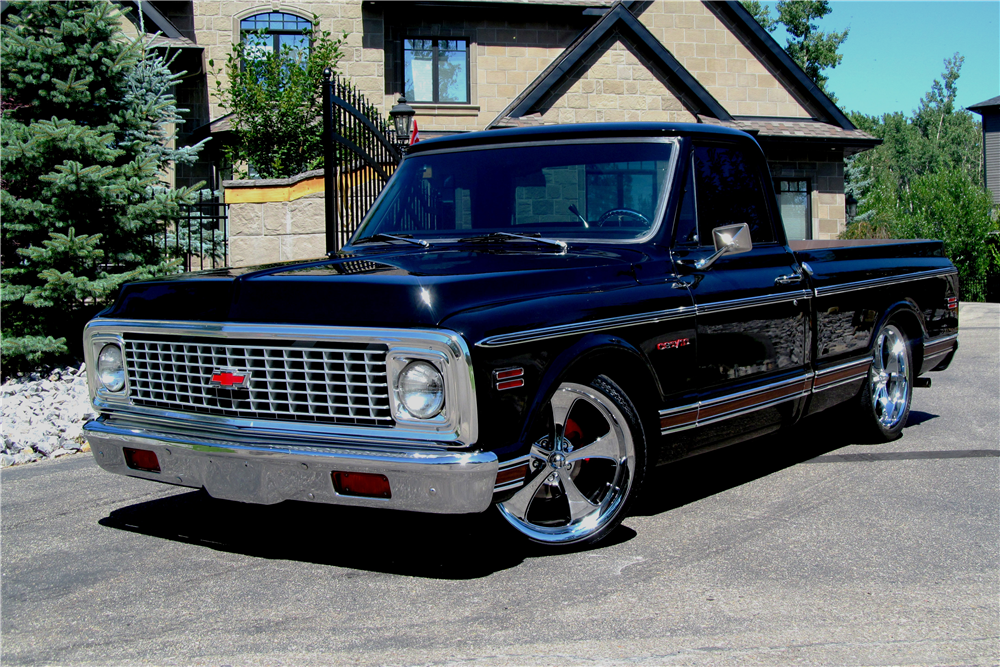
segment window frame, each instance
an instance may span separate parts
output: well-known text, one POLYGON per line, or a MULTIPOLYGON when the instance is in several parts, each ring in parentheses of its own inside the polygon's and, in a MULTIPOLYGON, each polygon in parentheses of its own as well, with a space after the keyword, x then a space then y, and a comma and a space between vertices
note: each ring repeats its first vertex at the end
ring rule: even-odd
MULTIPOLYGON (((806 238, 803 240, 812 240, 814 237, 813 228, 812 205, 812 180, 808 177, 803 176, 801 177, 772 177, 774 187, 776 207, 784 229, 786 240, 790 241, 782 212, 780 196, 781 194, 780 186, 781 182, 804 182, 806 190, 802 193, 806 195, 806 215, 805 222, 806 238)), ((797 190, 793 192, 801 192, 797 190)))
POLYGON ((311 51, 312 43, 311 36, 315 26, 311 20, 286 11, 274 10, 257 12, 237 19, 239 23, 239 43, 245 43, 245 36, 257 32, 261 29, 247 29, 243 27, 243 22, 254 19, 259 16, 278 14, 293 17, 298 21, 304 22, 309 27, 301 31, 285 30, 274 30, 267 28, 264 34, 273 37, 271 46, 272 52, 276 53, 280 52, 280 37, 283 35, 302 35, 307 37, 308 45, 307 57, 311 51))
MULTIPOLYGON (((783 224, 779 224, 780 216, 776 198, 766 189, 769 183, 773 191, 772 177, 766 162, 760 153, 759 148, 755 151, 744 142, 725 142, 697 139, 690 144, 691 168, 696 170, 696 151, 701 148, 710 149, 727 149, 738 151, 752 174, 759 190, 760 202, 765 220, 770 227, 772 240, 764 241, 753 239, 753 246, 773 246, 787 243, 787 238, 785 234, 783 224)), ((711 229, 706 230, 702 228, 700 197, 697 171, 694 172, 696 223, 699 239, 699 247, 714 247, 711 229)))
POLYGON ((407 42, 417 40, 433 42, 432 51, 432 100, 423 100, 406 98, 407 103, 421 105, 449 105, 472 106, 472 83, 471 79, 472 61, 471 55, 473 40, 467 36, 437 36, 404 34, 400 42, 400 73, 402 94, 406 97, 406 62, 407 42), (465 93, 466 101, 462 102, 439 100, 439 41, 463 41, 465 45, 465 93))

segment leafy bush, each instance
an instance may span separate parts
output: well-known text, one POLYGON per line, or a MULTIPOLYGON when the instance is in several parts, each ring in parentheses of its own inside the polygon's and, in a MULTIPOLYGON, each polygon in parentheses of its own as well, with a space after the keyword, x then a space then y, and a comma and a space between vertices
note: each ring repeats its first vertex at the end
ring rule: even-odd
POLYGON ((968 111, 956 107, 957 83, 963 59, 958 54, 946 61, 942 81, 936 80, 910 118, 899 112, 878 117, 851 114, 854 124, 884 141, 881 146, 850 158, 845 171, 848 191, 859 200, 858 214, 849 224, 844 236, 848 238, 932 238, 943 240, 945 252, 958 268, 963 300, 983 300, 986 296, 986 275, 1000 271, 988 240, 990 233, 999 229, 996 211, 984 182, 981 126, 968 111))
MULTIPOLYGON (((319 16, 314 16, 308 54, 285 45, 278 51, 265 51, 248 40, 233 46, 223 69, 229 82, 223 87, 220 70, 214 70, 220 106, 232 114, 232 127, 239 143, 224 149, 237 177, 248 177, 251 171, 260 178, 285 178, 323 166, 321 87, 325 68, 335 69, 343 54, 341 47, 347 35, 332 40, 330 31, 319 30, 319 16)), ((214 60, 209 60, 210 67, 215 68, 214 60)))

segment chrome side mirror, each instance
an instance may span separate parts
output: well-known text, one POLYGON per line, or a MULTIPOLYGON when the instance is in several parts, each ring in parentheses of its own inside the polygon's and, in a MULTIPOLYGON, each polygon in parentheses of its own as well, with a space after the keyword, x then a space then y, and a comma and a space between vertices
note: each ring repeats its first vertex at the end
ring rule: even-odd
POLYGON ((703 270, 708 268, 724 254, 741 254, 752 250, 752 244, 748 223, 737 224, 714 228, 712 232, 716 251, 708 257, 697 261, 694 265, 696 269, 703 270))

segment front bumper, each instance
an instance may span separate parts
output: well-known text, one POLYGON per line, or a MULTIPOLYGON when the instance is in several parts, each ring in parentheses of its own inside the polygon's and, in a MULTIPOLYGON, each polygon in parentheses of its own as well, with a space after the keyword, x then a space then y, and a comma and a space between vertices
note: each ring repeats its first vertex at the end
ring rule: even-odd
POLYGON ((498 467, 497 457, 491 452, 464 452, 424 447, 366 447, 355 444, 313 446, 299 442, 265 445, 242 439, 236 440, 189 433, 170 433, 139 424, 114 422, 101 418, 86 424, 84 431, 97 463, 109 472, 194 488, 204 488, 212 497, 261 504, 272 504, 288 500, 398 509, 434 513, 474 513, 486 510, 492 502, 498 467), (389 479, 391 499, 341 495, 335 490, 331 475, 333 471, 383 474, 389 479), (155 451, 161 472, 150 472, 129 468, 124 457, 123 446, 155 451))

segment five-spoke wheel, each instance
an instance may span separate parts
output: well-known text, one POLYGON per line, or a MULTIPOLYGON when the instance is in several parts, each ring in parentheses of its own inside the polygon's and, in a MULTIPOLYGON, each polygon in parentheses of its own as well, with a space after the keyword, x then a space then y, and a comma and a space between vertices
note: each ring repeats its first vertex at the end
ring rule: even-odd
POLYGON ((635 495, 644 467, 644 438, 634 407, 619 387, 602 375, 588 385, 566 382, 559 386, 549 402, 544 432, 530 447, 530 472, 526 484, 508 500, 499 505, 500 512, 515 528, 535 541, 554 544, 593 543, 605 537, 622 520, 628 500, 635 495))
POLYGON ((861 408, 870 418, 876 437, 883 440, 890 440, 898 437, 908 418, 912 394, 912 368, 910 347, 904 333, 894 324, 888 323, 878 332, 873 347, 873 359, 868 379, 861 396, 861 408))

